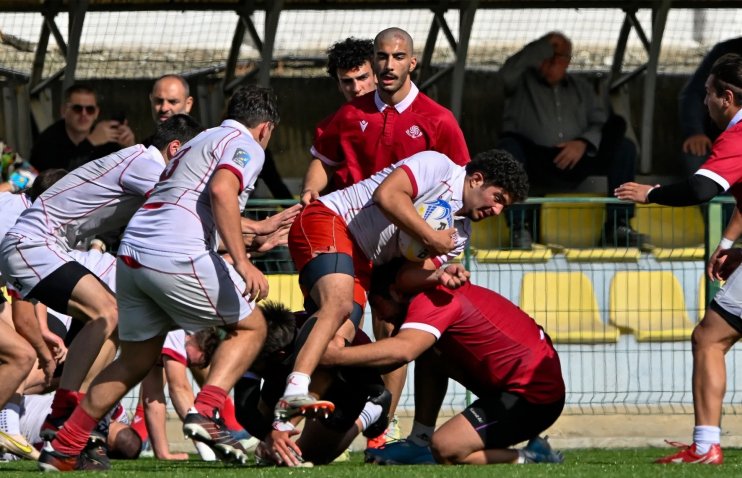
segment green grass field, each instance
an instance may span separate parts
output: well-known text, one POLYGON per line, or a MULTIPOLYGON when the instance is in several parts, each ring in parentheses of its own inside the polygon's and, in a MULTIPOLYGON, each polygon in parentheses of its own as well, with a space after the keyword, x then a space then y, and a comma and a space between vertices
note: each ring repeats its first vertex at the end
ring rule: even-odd
MULTIPOLYGON (((652 460, 662 455, 667 449, 648 448, 644 449, 621 449, 605 450, 595 449, 566 451, 566 463, 559 465, 495 465, 483 467, 471 466, 387 466, 367 465, 362 463, 362 454, 354 453, 350 462, 334 464, 322 467, 295 469, 283 468, 227 467, 217 463, 208 463, 196 461, 175 463, 144 459, 133 461, 113 461, 113 470, 99 476, 114 477, 132 477, 145 476, 167 478, 233 477, 268 478, 289 476, 293 478, 384 478, 388 477, 425 478, 440 476, 455 478, 543 477, 548 478, 567 477, 572 478, 613 476, 641 478, 653 478, 665 476, 702 478, 707 476, 711 477, 740 476, 742 472, 742 450, 725 450, 726 465, 719 466, 697 465, 653 465, 652 460)), ((0 463, 0 477, 39 476, 35 463, 31 462, 0 463)))

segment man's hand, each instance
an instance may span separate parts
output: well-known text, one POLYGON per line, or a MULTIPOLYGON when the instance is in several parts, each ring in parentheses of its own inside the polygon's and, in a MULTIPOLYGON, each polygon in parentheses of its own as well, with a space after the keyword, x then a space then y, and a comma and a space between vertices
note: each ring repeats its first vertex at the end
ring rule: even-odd
POLYGON ((425 237, 421 238, 424 246, 426 247, 431 257, 447 254, 449 252, 455 247, 455 238, 457 233, 455 228, 449 228, 441 231, 430 229, 429 233, 425 237))
POLYGON ((272 233, 283 227, 290 226, 301 211, 303 204, 296 204, 261 221, 254 221, 251 225, 253 231, 245 231, 243 228, 243 232, 254 233, 260 235, 267 235, 272 233))
POLYGON ((562 170, 572 170, 584 155, 587 147, 587 144, 582 140, 574 140, 561 143, 555 146, 562 149, 553 160, 556 167, 562 170))
POLYGON ((452 264, 437 270, 439 283, 450 289, 456 289, 468 282, 471 274, 465 268, 462 264, 452 264))
POLYGON ((290 230, 290 225, 286 225, 270 234, 262 236, 255 236, 249 240, 249 245, 246 240, 246 245, 253 251, 257 253, 262 253, 267 252, 278 246, 286 245, 288 242, 288 234, 290 230))
POLYGON ((67 352, 67 348, 64 343, 63 339, 55 334, 48 331, 42 331, 42 336, 54 359, 57 364, 64 362, 66 358, 67 352))
POLYGON ((314 201, 318 199, 320 195, 318 191, 310 189, 304 189, 300 195, 300 200, 302 205, 307 205, 314 201))
POLYGON ((698 156, 706 156, 710 151, 712 146, 712 142, 710 138, 704 134, 695 134, 685 139, 682 145, 682 151, 685 153, 689 153, 698 156))
POLYGON ((263 452, 268 452, 278 464, 284 464, 287 466, 297 466, 301 464, 296 455, 301 456, 301 450, 290 437, 300 434, 298 430, 292 429, 286 431, 272 430, 266 437, 262 444, 264 448, 263 452))
POLYGON ((167 453, 156 456, 156 458, 160 460, 171 461, 181 461, 190 459, 188 453, 172 453, 168 451, 167 453))
POLYGON ((646 204, 648 201, 648 192, 652 189, 660 185, 653 185, 655 186, 641 184, 633 182, 627 182, 615 189, 614 194, 618 199, 630 201, 637 203, 646 204))
POLYGON ((133 132, 126 121, 123 123, 119 123, 117 129, 118 135, 115 141, 122 146, 125 147, 133 146, 135 143, 135 137, 133 132))
POLYGON ((46 386, 50 386, 57 364, 57 363, 51 353, 47 347, 43 347, 36 351, 38 360, 38 368, 42 370, 44 374, 44 382, 46 386))
POLYGON ((711 280, 726 280, 739 266, 742 261, 742 249, 738 248, 724 249, 717 248, 716 250, 712 255, 709 260, 707 267, 707 271, 708 275, 711 280))
POLYGON ((267 280, 261 271, 248 261, 245 261, 240 264, 236 264, 234 267, 236 272, 242 277, 245 282, 246 286, 243 296, 249 295, 251 299, 257 302, 266 298, 268 294, 269 288, 267 280))
POLYGON ((87 138, 90 143, 94 146, 97 146, 111 142, 119 143, 119 126, 122 124, 117 121, 111 120, 105 120, 97 123, 87 138))

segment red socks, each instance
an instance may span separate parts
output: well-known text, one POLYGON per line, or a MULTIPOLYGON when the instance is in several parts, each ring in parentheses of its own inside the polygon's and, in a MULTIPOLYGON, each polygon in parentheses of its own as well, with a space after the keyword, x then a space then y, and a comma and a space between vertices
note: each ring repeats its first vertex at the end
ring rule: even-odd
POLYGON ((52 417, 56 418, 69 416, 78 404, 81 402, 84 395, 83 393, 66 389, 58 389, 55 393, 52 404, 51 415, 52 417))
POLYGON ((212 385, 205 385, 196 396, 194 406, 200 415, 209 417, 213 417, 214 413, 214 409, 222 410, 227 398, 227 393, 220 388, 212 385))
POLYGON ((220 411, 227 429, 234 431, 238 431, 244 429, 237 420, 235 413, 235 407, 233 402, 231 398, 227 397, 224 403, 223 407, 220 411))
POLYGON ((82 407, 78 406, 67 421, 65 422, 64 427, 60 429, 52 443, 54 450, 67 455, 77 456, 84 448, 92 431, 96 426, 99 420, 90 416, 82 407))

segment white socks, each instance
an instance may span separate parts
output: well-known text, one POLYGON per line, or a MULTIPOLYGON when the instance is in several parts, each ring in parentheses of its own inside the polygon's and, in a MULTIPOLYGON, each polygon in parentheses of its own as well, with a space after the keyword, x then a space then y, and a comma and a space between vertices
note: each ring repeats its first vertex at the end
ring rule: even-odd
POLYGON ((12 435, 20 435, 20 413, 21 409, 19 404, 11 402, 8 402, 0 412, 0 430, 12 435))
POLYGON ((373 403, 369 401, 365 405, 359 417, 361 424, 361 431, 365 431, 369 426, 377 421, 380 417, 383 409, 380 405, 373 403))
POLYGON ((407 439, 414 444, 418 446, 430 446, 433 434, 435 427, 431 426, 424 425, 416 421, 414 421, 412 429, 407 439))
POLYGON ((721 431, 720 427, 712 426, 694 426, 693 441, 696 445, 696 449, 699 454, 704 454, 708 452, 712 445, 720 443, 720 435, 721 431))
POLYGON ((286 383, 286 388, 283 396, 302 395, 307 395, 310 382, 310 376, 306 374, 298 372, 292 372, 288 377, 286 383))

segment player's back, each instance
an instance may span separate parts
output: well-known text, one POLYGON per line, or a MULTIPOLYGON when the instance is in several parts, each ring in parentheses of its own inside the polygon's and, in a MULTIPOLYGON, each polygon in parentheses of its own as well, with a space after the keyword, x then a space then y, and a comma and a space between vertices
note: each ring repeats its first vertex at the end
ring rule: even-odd
POLYGON ((79 240, 104 231, 115 229, 124 226, 144 200, 146 194, 154 185, 166 164, 161 153, 153 147, 147 148, 141 145, 135 145, 86 164, 67 174, 39 197, 30 208, 23 213, 9 233, 44 240, 52 235, 61 247, 71 250, 79 240))
POLYGON ((31 201, 24 193, 18 193, 5 192, 0 194, 0 211, 3 211, 0 215, 0 242, 7 232, 15 223, 21 213, 31 206, 31 201))
POLYGON ((243 209, 264 162, 264 152, 258 143, 250 136, 245 128, 235 121, 227 120, 220 126, 206 130, 184 145, 162 174, 161 180, 156 186, 141 209, 137 211, 127 227, 121 244, 169 254, 196 254, 215 249, 218 241, 208 185, 216 169, 226 168, 235 174, 241 182, 240 187, 239 208, 243 209), (177 247, 171 247, 177 239, 177 247), (245 169, 250 169, 250 173, 245 173, 245 169))

